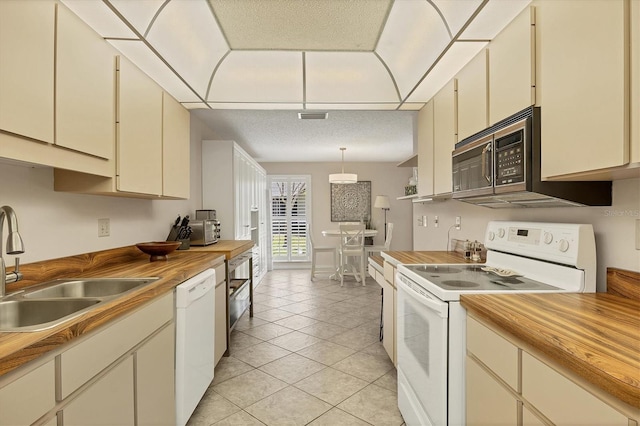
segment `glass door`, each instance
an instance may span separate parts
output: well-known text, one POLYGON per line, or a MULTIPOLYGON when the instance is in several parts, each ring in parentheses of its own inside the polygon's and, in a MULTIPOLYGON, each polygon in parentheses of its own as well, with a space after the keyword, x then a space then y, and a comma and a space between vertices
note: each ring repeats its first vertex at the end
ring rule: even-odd
POLYGON ((308 209, 310 205, 310 176, 270 176, 271 222, 271 246, 272 262, 283 262, 310 261, 310 243, 307 237, 308 209))

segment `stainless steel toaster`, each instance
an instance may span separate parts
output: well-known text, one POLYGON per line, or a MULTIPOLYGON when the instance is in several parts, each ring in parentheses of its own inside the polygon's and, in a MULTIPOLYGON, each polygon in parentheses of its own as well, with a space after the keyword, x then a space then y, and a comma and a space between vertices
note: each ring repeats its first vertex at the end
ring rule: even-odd
POLYGON ((188 223, 192 230, 191 238, 191 245, 198 246, 204 246, 212 244, 218 241, 215 230, 215 220, 195 220, 188 223))

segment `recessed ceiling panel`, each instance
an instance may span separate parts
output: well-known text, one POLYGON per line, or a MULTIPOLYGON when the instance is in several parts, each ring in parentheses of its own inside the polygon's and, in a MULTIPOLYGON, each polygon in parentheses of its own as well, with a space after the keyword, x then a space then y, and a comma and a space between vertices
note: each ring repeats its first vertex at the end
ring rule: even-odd
POLYGON ((298 52, 266 51, 253 52, 247 51, 234 51, 225 57, 216 72, 213 79, 207 100, 211 101, 232 102, 265 102, 274 103, 279 102, 294 103, 303 101, 302 54, 298 52))
POLYGON ((469 26, 468 26, 460 37, 464 39, 482 39, 491 40, 528 5, 531 3, 531 0, 512 0, 508 1, 500 0, 490 0, 487 4, 479 13, 469 26))
POLYGON ((102 37, 132 38, 136 37, 135 33, 103 2, 97 2, 82 0, 63 0, 63 3, 73 12, 77 15, 92 28, 102 37))
POLYGON ((210 102, 207 104, 214 110, 297 110, 303 108, 303 104, 287 103, 244 103, 240 102, 236 103, 210 102))
POLYGON ((150 77, 167 92, 180 102, 200 102, 201 100, 154 54, 146 47, 142 41, 130 40, 109 40, 109 42, 127 58, 150 77))
POLYGON ((392 111, 398 108, 399 103, 369 103, 365 104, 359 103, 328 104, 324 103, 320 103, 316 104, 312 103, 306 103, 306 110, 358 110, 362 111, 371 110, 385 110, 392 111))
POLYGON ((483 48, 488 44, 485 42, 456 42, 451 47, 443 58, 432 70, 407 100, 409 102, 427 102, 454 76, 483 48))
POLYGON ((404 103, 400 106, 399 110, 408 110, 415 111, 419 110, 423 108, 425 104, 423 103, 404 103))
POLYGON ((377 47, 376 51, 386 63, 394 76, 402 98, 409 93, 451 40, 443 20, 440 15, 427 0, 402 0, 394 3, 388 20, 377 47))
POLYGON ((399 101, 398 95, 388 71, 374 53, 354 52, 310 52, 305 55, 306 83, 306 101, 313 103, 334 103, 351 102, 362 103, 395 102, 399 101))
POLYGON ((190 110, 195 109, 209 109, 208 105, 206 103, 200 102, 186 102, 181 105, 190 110))
POLYGON ((162 10, 153 24, 146 39, 178 73, 204 98, 208 87, 211 75, 219 61, 228 51, 227 45, 217 25, 209 7, 205 1, 171 1, 162 10))
POLYGON ((128 22, 132 24, 137 31, 144 35, 153 18, 166 0, 137 0, 133 1, 129 0, 108 0, 123 16, 128 22))
POLYGON ((373 51, 392 0, 352 0, 348 1, 326 0, 209 0, 220 25, 232 49, 251 50, 269 49, 278 50, 297 50, 301 51, 320 50, 325 51, 330 50, 373 51))
POLYGON ((443 16, 446 21, 453 36, 455 36, 482 3, 482 0, 432 0, 443 16))

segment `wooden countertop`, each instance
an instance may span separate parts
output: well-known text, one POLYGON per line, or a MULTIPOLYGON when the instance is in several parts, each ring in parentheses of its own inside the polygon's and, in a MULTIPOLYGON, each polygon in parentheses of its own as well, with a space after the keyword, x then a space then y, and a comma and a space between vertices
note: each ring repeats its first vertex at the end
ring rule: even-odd
POLYGON ((254 245, 253 241, 249 240, 219 240, 218 242, 207 246, 192 246, 186 251, 193 252, 204 252, 224 254, 225 258, 227 261, 246 251, 251 249, 254 245))
POLYGON ((619 399, 640 409, 640 301, 605 293, 585 294, 563 294, 491 294, 461 295, 461 304, 469 311, 540 351, 552 360, 619 399))
POLYGON ((383 258, 396 266, 398 264, 420 264, 424 263, 435 264, 464 263, 478 263, 464 258, 462 254, 452 251, 386 251, 381 254, 383 258))
POLYGON ((58 348, 62 345, 97 328, 114 319, 137 308, 147 302, 170 291, 179 284, 205 270, 219 265, 224 259, 221 253, 189 251, 176 251, 168 255, 168 260, 150 262, 149 257, 132 246, 21 265, 21 271, 24 276, 23 280, 7 286, 7 293, 32 285, 60 278, 119 277, 162 277, 156 281, 119 297, 101 303, 92 310, 52 328, 43 331, 15 333, 0 333, 0 376, 5 374, 32 360, 58 348))

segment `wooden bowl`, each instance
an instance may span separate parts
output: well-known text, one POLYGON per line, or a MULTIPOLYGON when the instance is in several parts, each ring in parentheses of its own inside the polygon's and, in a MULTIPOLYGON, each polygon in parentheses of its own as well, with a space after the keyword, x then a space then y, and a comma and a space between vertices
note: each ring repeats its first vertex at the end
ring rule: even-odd
POLYGON ((176 250, 182 243, 178 241, 161 241, 159 242, 151 242, 139 243, 135 246, 144 253, 150 255, 150 262, 162 260, 167 260, 168 254, 176 250))

